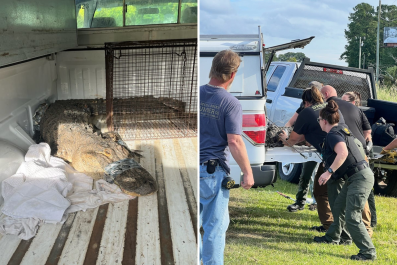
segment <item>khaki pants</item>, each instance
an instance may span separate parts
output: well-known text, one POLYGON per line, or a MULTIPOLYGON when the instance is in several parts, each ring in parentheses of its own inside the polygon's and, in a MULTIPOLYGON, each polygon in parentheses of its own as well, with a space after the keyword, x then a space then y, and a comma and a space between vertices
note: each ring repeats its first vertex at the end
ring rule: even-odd
POLYGON ((333 221, 333 217, 331 211, 330 205, 329 204, 328 197, 327 184, 323 185, 319 185, 318 180, 321 175, 324 171, 323 163, 320 163, 318 170, 315 176, 314 183, 314 189, 313 194, 316 200, 317 204, 317 209, 320 221, 323 227, 328 230, 329 226, 331 225, 333 221))

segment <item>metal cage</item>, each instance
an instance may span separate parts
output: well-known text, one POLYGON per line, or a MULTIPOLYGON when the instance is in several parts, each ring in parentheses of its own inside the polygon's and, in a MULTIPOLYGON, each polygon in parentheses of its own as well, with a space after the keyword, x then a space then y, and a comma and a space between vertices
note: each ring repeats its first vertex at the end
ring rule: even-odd
POLYGON ((374 84, 373 77, 374 79, 373 69, 355 69, 346 67, 322 64, 312 62, 306 57, 301 64, 289 86, 292 87, 306 89, 310 81, 318 81, 326 85, 330 85, 334 87, 340 97, 346 92, 352 91, 361 93, 361 99, 366 105, 366 101, 370 98, 376 98, 376 91, 372 84, 374 84))
POLYGON ((155 139, 190 137, 197 136, 197 39, 191 40, 161 41, 139 42, 107 43, 105 47, 106 51, 106 110, 108 130, 118 132, 124 140, 155 139))

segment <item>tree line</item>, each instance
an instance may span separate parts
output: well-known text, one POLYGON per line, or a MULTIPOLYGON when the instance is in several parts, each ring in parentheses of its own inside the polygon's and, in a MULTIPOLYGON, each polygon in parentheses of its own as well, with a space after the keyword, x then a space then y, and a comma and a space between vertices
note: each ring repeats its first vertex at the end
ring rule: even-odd
MULTIPOLYGON (((348 43, 345 47, 345 51, 341 54, 340 59, 346 61, 349 67, 359 67, 359 37, 361 37, 363 42, 361 53, 361 68, 376 67, 376 46, 377 36, 378 14, 378 6, 372 6, 367 3, 360 3, 353 8, 353 12, 349 16, 349 23, 344 33, 348 43)), ((379 65, 381 77, 384 84, 389 86, 395 83, 397 76, 397 48, 387 47, 383 47, 383 35, 385 27, 397 27, 397 6, 393 5, 381 5, 380 36, 380 49, 379 51, 380 61, 379 65)))

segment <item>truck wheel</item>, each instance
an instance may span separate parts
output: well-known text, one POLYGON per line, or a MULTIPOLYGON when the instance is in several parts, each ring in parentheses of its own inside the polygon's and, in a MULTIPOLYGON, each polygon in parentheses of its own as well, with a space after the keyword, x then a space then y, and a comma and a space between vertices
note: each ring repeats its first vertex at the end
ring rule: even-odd
POLYGON ((302 164, 300 163, 295 164, 293 163, 287 163, 279 162, 278 165, 278 170, 280 178, 289 182, 297 184, 299 183, 299 179, 302 169, 302 164))
POLYGON ((375 194, 397 197, 397 171, 385 170, 388 174, 387 178, 384 180, 377 176, 375 176, 374 190, 375 194))

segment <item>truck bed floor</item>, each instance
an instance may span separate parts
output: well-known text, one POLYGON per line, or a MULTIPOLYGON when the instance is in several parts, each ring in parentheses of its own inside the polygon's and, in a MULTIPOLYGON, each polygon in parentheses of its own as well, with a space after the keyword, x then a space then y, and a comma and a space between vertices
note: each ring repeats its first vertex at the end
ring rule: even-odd
POLYGON ((143 150, 141 164, 158 180, 159 190, 153 195, 147 196, 120 203, 106 204, 96 208, 70 214, 65 224, 45 224, 39 228, 37 235, 29 241, 21 240, 15 236, 8 235, 4 236, 0 235, 0 265, 7 264, 108 264, 196 264, 197 256, 197 138, 183 138, 179 139, 150 140, 127 142, 131 148, 143 150))

